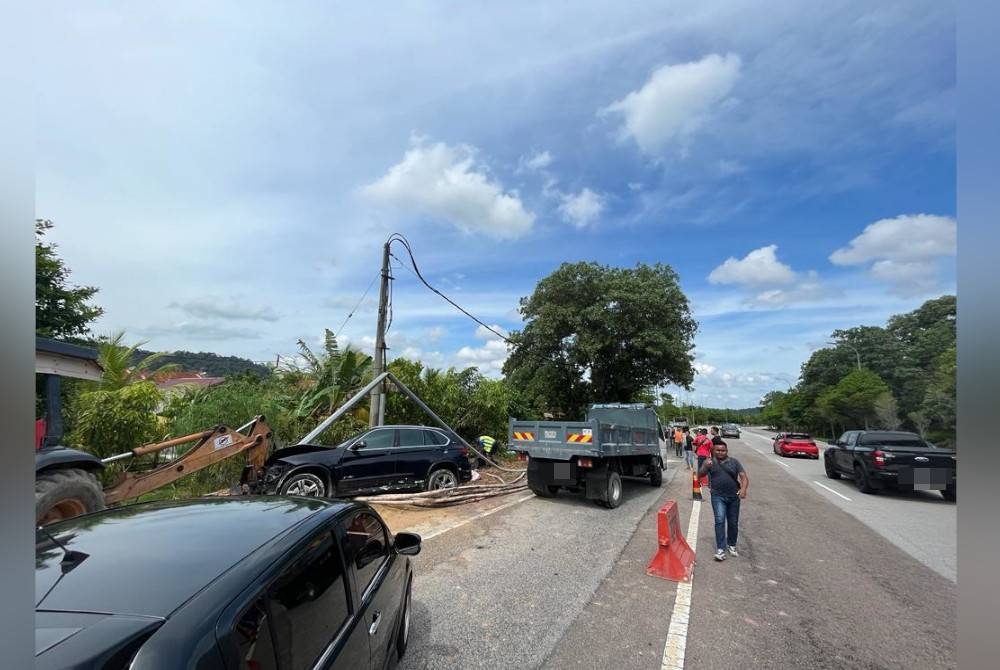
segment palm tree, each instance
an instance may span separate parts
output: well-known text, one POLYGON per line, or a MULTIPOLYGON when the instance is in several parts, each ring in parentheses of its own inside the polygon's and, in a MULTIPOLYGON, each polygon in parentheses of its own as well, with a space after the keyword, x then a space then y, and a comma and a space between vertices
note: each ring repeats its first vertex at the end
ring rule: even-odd
POLYGON ((120 330, 112 333, 107 340, 100 343, 98 347, 98 361, 103 369, 102 377, 98 385, 98 389, 110 391, 121 389, 140 381, 148 379, 156 380, 167 374, 182 369, 179 364, 168 364, 157 367, 151 372, 153 366, 165 356, 165 352, 153 353, 133 364, 133 359, 136 351, 148 342, 142 341, 130 346, 124 345, 125 330, 120 330))
POLYGON ((342 352, 338 346, 335 336, 329 329, 325 329, 324 353, 317 355, 302 340, 298 341, 301 354, 306 360, 314 383, 302 395, 296 412, 298 416, 310 416, 317 417, 329 415, 361 388, 370 378, 373 361, 372 357, 348 346, 342 352))

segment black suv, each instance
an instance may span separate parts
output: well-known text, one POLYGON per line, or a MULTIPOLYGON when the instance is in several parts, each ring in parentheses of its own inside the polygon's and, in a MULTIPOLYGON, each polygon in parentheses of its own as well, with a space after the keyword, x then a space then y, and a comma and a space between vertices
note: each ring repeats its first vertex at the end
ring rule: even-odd
POLYGON ((36 606, 35 667, 41 670, 106 670, 251 669, 264 670, 385 668, 403 655, 409 639, 413 572, 409 556, 420 552, 421 537, 411 533, 390 534, 376 511, 360 502, 267 497, 201 499, 138 504, 97 512, 47 526, 36 537, 36 606))
POLYGON ((303 496, 334 497, 419 488, 428 490, 453 487, 472 478, 469 450, 455 435, 434 427, 402 425, 376 427, 353 437, 334 447, 319 445, 298 445, 278 450, 266 460, 262 479, 264 492, 303 496))

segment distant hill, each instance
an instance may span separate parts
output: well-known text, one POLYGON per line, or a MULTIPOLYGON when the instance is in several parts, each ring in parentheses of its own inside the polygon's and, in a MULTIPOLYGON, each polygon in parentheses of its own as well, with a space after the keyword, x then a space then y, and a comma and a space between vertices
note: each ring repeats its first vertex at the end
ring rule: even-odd
MULTIPOLYGON (((222 356, 209 352, 201 352, 175 351, 167 354, 157 362, 162 365, 171 364, 180 365, 185 371, 204 372, 209 376, 218 377, 227 377, 249 373, 255 376, 264 377, 270 375, 270 369, 266 366, 243 358, 232 356, 222 356)), ((155 352, 137 350, 134 357, 136 361, 155 352)))

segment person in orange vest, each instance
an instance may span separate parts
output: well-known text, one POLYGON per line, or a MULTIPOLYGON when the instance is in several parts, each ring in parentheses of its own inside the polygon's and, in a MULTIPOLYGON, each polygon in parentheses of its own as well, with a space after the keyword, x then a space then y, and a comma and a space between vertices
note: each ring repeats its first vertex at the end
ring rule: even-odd
POLYGON ((680 458, 681 452, 684 440, 684 434, 682 429, 680 426, 676 426, 674 432, 673 439, 675 451, 675 455, 680 458))

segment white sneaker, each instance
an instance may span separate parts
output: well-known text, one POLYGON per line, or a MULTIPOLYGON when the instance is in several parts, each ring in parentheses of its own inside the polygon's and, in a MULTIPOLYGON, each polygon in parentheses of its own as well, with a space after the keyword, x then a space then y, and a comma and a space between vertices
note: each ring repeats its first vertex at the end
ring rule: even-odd
POLYGON ((739 555, 735 547, 733 546, 729 546, 728 549, 730 555, 734 557, 738 557, 739 555))
POLYGON ((726 559, 726 555, 724 551, 721 549, 719 549, 715 552, 714 557, 716 561, 723 561, 726 559))

